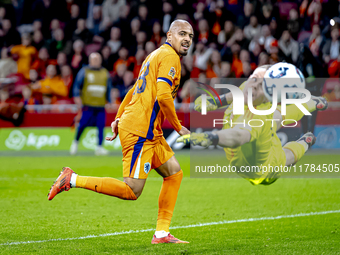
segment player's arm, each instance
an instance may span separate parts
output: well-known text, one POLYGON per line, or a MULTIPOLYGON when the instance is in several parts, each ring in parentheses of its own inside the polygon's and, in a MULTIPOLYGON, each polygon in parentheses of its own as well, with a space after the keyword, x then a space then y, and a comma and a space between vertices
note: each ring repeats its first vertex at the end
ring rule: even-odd
POLYGON ((172 94, 172 86, 176 86, 173 83, 175 82, 176 72, 180 72, 180 60, 177 54, 170 54, 165 56, 160 60, 158 69, 156 86, 157 90, 156 95, 157 93, 157 98, 159 106, 166 118, 170 123, 175 130, 181 135, 190 134, 190 131, 181 125, 179 121, 176 113, 173 99, 172 94))
POLYGON ((168 121, 169 121, 173 128, 181 135, 187 134, 190 133, 186 128, 181 125, 176 113, 174 103, 171 92, 171 89, 168 83, 163 81, 158 81, 157 84, 157 98, 160 108, 168 121))
POLYGON ((119 120, 122 115, 124 112, 126 105, 128 105, 130 102, 132 98, 135 87, 134 85, 133 88, 130 89, 124 98, 120 105, 114 121, 111 124, 112 133, 113 133, 112 137, 106 137, 105 139, 108 141, 112 141, 117 137, 118 133, 118 126, 119 120))

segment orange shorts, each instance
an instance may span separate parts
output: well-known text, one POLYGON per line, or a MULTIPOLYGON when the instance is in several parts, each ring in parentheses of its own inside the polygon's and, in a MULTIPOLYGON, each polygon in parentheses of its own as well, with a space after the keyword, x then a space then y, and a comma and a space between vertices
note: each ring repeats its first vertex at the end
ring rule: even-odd
POLYGON ((168 161, 174 154, 171 148, 168 144, 163 136, 160 138, 156 138, 152 140, 146 139, 121 129, 119 129, 119 136, 122 147, 123 159, 123 177, 129 177, 137 179, 147 179, 148 175, 151 170, 159 167, 168 161))

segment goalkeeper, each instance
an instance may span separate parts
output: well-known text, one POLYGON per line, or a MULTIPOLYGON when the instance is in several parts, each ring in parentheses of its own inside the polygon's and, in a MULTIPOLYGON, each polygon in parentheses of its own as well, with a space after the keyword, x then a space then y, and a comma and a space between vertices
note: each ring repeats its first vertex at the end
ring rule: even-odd
MULTIPOLYGON (((299 161, 305 153, 316 141, 316 137, 310 132, 305 134, 296 141, 288 143, 282 147, 280 140, 276 133, 281 127, 282 120, 285 120, 285 125, 293 123, 289 120, 299 120, 303 117, 303 113, 294 105, 287 106, 287 114, 283 117, 280 112, 280 106, 278 106, 274 113, 267 115, 255 115, 251 113, 247 106, 245 106, 245 115, 232 115, 233 104, 231 92, 220 96, 223 105, 216 106, 211 98, 208 98, 206 103, 207 111, 211 111, 215 110, 219 107, 229 106, 225 112, 224 117, 225 123, 221 131, 200 133, 191 133, 191 135, 184 135, 176 140, 179 142, 207 147, 211 145, 218 145, 224 147, 225 152, 230 165, 236 166, 239 171, 241 166, 287 166, 292 165, 299 161), (230 120, 234 123, 247 123, 252 119, 258 119, 262 120, 264 124, 260 127, 252 127, 241 124, 230 126, 230 120), (266 121, 266 119, 275 119, 272 121, 266 121)), ((271 108, 271 103, 265 96, 262 87, 262 82, 266 71, 270 65, 258 67, 245 83, 241 85, 240 89, 244 91, 244 98, 248 99, 248 88, 252 88, 253 105, 259 110, 265 110, 271 108)), ((261 184, 268 185, 276 181, 280 176, 282 172, 261 171, 247 173, 236 171, 240 176, 246 179, 255 185, 261 184)), ((312 97, 312 99, 303 105, 309 112, 317 110, 325 110, 327 107, 327 102, 323 97, 312 97)), ((195 111, 201 111, 201 96, 195 100, 195 111)))

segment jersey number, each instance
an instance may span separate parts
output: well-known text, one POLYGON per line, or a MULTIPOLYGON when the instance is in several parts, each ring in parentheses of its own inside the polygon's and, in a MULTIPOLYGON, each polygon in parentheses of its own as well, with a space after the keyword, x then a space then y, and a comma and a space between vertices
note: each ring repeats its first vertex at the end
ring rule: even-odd
POLYGON ((141 70, 144 70, 139 76, 138 80, 142 80, 143 81, 141 86, 139 88, 138 85, 136 90, 138 94, 143 93, 146 87, 146 76, 148 75, 149 71, 149 66, 150 62, 148 61, 147 63, 142 66, 141 70), (144 69, 145 66, 145 71, 144 69))

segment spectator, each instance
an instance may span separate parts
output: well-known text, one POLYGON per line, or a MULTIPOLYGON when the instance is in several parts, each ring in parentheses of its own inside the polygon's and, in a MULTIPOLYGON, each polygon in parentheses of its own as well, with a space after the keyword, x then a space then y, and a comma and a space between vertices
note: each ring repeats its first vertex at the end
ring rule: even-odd
POLYGON ((242 65, 242 73, 241 78, 247 78, 251 75, 253 71, 251 67, 251 64, 248 62, 243 62, 242 65))
POLYGON ((71 53, 72 47, 72 42, 64 38, 64 33, 62 29, 57 29, 54 33, 54 39, 51 40, 47 43, 50 57, 52 59, 56 59, 58 52, 62 51, 66 53, 67 55, 71 53))
POLYGON ((130 24, 131 32, 128 36, 128 39, 124 45, 128 48, 131 49, 130 51, 131 55, 133 55, 133 51, 135 51, 136 41, 136 36, 137 34, 140 30, 140 22, 138 18, 133 18, 130 24), (135 50, 132 50, 133 48, 135 50))
POLYGON ((33 33, 37 31, 41 31, 42 27, 42 23, 41 20, 34 20, 33 25, 33 33))
POLYGON ((134 77, 133 72, 130 71, 126 71, 123 76, 123 84, 124 86, 120 88, 120 94, 121 98, 124 98, 127 93, 132 87, 134 85, 135 81, 134 77))
MULTIPOLYGON (((339 79, 330 78, 331 82, 330 80, 329 82, 335 83, 333 90, 322 95, 328 102, 328 107, 338 109, 340 108, 340 84, 339 79)), ((337 67, 340 68, 340 66, 337 67)))
POLYGON ((95 5, 93 8, 93 14, 92 23, 86 22, 86 26, 90 31, 92 34, 97 35, 101 34, 104 30, 105 32, 106 26, 105 22, 102 18, 102 7, 99 5, 95 5))
POLYGON ((57 74, 56 66, 52 65, 49 65, 46 70, 46 78, 35 83, 31 86, 31 87, 34 92, 38 92, 42 94, 43 104, 50 104, 54 101, 56 101, 56 97, 59 96, 64 97, 68 95, 68 90, 63 81, 57 74))
POLYGON ((155 45, 152 41, 148 41, 145 46, 146 55, 148 55, 155 50, 156 50, 156 46, 155 45))
POLYGON ((244 29, 244 33, 245 37, 249 40, 251 40, 255 37, 253 36, 260 34, 261 30, 261 25, 258 24, 258 20, 256 16, 254 15, 253 14, 250 18, 250 24, 245 27, 244 29))
POLYGON ((155 21, 152 28, 153 33, 151 37, 150 41, 154 43, 157 48, 161 45, 162 36, 163 38, 164 34, 162 32, 160 23, 157 21, 155 21))
MULTIPOLYGON (((235 78, 234 73, 231 72, 231 64, 228 62, 224 62, 226 61, 222 62, 221 63, 220 77, 223 78, 235 78)), ((227 82, 226 81, 226 80, 221 80, 221 82, 223 81, 223 83, 229 83, 227 82)))
POLYGON ((36 48, 38 51, 45 45, 45 41, 44 41, 42 32, 40 30, 36 30, 35 32, 34 30, 33 37, 32 46, 36 48))
POLYGON ((92 42, 93 35, 86 27, 86 23, 84 19, 78 19, 77 24, 77 29, 73 32, 72 39, 73 42, 77 40, 81 40, 82 41, 86 44, 88 44, 92 42))
POLYGON ((323 54, 323 58, 326 64, 330 63, 331 60, 334 60, 338 58, 339 57, 340 49, 339 32, 339 28, 336 26, 332 26, 331 29, 331 39, 328 39, 322 49, 323 54))
POLYGON ((123 47, 118 51, 119 59, 114 63, 113 70, 116 71, 117 71, 117 66, 122 64, 126 66, 126 68, 131 69, 134 62, 134 58, 133 57, 129 57, 129 53, 127 49, 124 47, 123 47))
POLYGON ((300 29, 299 18, 298 13, 296 9, 291 9, 289 12, 288 22, 287 24, 287 28, 293 39, 296 40, 298 39, 298 35, 300 31, 300 29))
POLYGON ((198 78, 200 73, 206 71, 207 69, 207 63, 210 57, 213 52, 213 49, 211 48, 207 48, 202 42, 198 42, 196 46, 196 49, 193 55, 194 55, 193 58, 194 67, 192 73, 192 78, 198 78))
POLYGON ((286 30, 287 31, 284 31, 278 43, 280 50, 283 52, 284 56, 283 56, 285 61, 287 62, 294 63, 294 64, 297 62, 299 54, 299 46, 297 42, 291 37, 290 33, 286 30))
POLYGON ((54 19, 51 21, 50 28, 50 34, 51 36, 49 37, 54 38, 54 34, 56 30, 61 29, 62 29, 60 25, 60 21, 58 19, 54 19))
POLYGON ((273 18, 272 11, 273 13, 273 8, 272 4, 268 3, 262 6, 262 17, 260 17, 260 23, 264 25, 269 25, 273 18))
POLYGON ((215 37, 209 30, 209 26, 207 20, 205 19, 200 19, 198 25, 198 42, 202 42, 204 44, 208 44, 216 41, 214 37, 215 37))
POLYGON ((105 0, 102 6, 103 10, 103 17, 104 21, 106 18, 110 23, 111 25, 116 21, 118 20, 119 16, 120 7, 124 5, 125 5, 125 0, 105 0))
MULTIPOLYGON (((204 19, 204 13, 205 7, 206 7, 204 3, 200 1, 201 2, 198 2, 196 6, 196 10, 193 15, 194 19, 198 24, 199 20, 204 19)), ((164 11, 164 5, 163 7, 163 13, 164 11)), ((165 32, 163 28, 164 33, 165 32)))
POLYGON ((275 41, 275 39, 272 35, 269 26, 265 25, 263 25, 261 31, 261 35, 258 40, 259 44, 268 52, 270 52, 270 48, 273 41, 275 41))
POLYGON ((17 72, 17 63, 9 56, 9 52, 7 48, 5 47, 4 46, 1 50, 0 69, 0 78, 5 78, 9 75, 17 72))
MULTIPOLYGON (((280 39, 281 33, 281 32, 278 28, 278 26, 276 18, 273 17, 273 18, 270 22, 269 26, 270 34, 271 35, 276 39, 280 39)), ((264 26, 266 25, 262 26, 262 29, 264 26)))
POLYGON ((131 29, 130 26, 130 19, 128 18, 130 14, 130 9, 129 5, 124 5, 120 7, 120 14, 119 19, 112 25, 118 27, 121 29, 121 38, 124 43, 128 43, 129 35, 131 29))
POLYGON ((265 52, 261 52, 259 56, 258 66, 268 65, 269 63, 269 57, 267 53, 265 52))
POLYGON ((72 4, 71 7, 71 15, 70 19, 67 23, 66 27, 65 28, 65 37, 67 40, 71 40, 73 32, 77 29, 77 24, 78 20, 80 17, 80 9, 78 5, 74 4, 72 4))
POLYGON ((254 7, 252 3, 246 1, 244 4, 244 12, 240 15, 236 16, 238 17, 237 22, 237 26, 241 28, 242 29, 247 25, 249 24, 251 15, 252 15, 254 11, 254 7))
POLYGON ((112 26, 110 35, 110 39, 107 43, 107 44, 110 48, 112 54, 117 54, 122 44, 122 43, 120 39, 121 34, 121 30, 117 27, 113 27, 112 26))
POLYGON ((11 46, 20 44, 20 35, 17 30, 13 27, 12 26, 11 21, 8 19, 4 19, 2 22, 2 28, 0 31, 0 47, 11 47, 11 46))
POLYGON ((172 15, 173 10, 173 6, 169 2, 165 1, 163 4, 163 12, 164 14, 162 22, 163 26, 162 27, 162 31, 165 33, 167 33, 170 26, 170 24, 173 18, 172 15))
POLYGON ((218 43, 222 45, 223 45, 231 38, 235 31, 235 28, 233 23, 229 20, 226 20, 224 24, 224 29, 220 31, 219 35, 218 36, 218 43))
POLYGON ((73 48, 74 54, 72 55, 70 63, 71 63, 71 67, 73 71, 73 74, 76 74, 83 66, 83 65, 87 64, 87 57, 84 51, 84 42, 80 40, 76 40, 73 44, 73 48))
POLYGON ((35 70, 36 71, 38 75, 38 79, 42 79, 45 78, 46 74, 46 68, 51 64, 56 64, 56 62, 54 59, 53 61, 49 60, 49 56, 48 52, 46 48, 41 48, 39 51, 38 57, 33 63, 31 67, 31 69, 35 70))
MULTIPOLYGON (((142 4, 138 8, 138 17, 141 23, 141 30, 147 32, 149 32, 152 25, 148 17, 148 10, 146 6, 142 4)), ((151 33, 150 35, 147 36, 151 36, 151 33)))
POLYGON ((252 63, 256 63, 256 65, 258 64, 259 60, 260 59, 258 59, 261 52, 261 47, 257 40, 252 40, 252 41, 249 45, 249 49, 251 56, 251 61, 252 63))
POLYGON ((242 29, 240 29, 238 28, 232 36, 227 42, 226 46, 229 47, 236 43, 237 44, 243 49, 248 49, 249 44, 249 40, 247 40, 244 36, 242 29))
MULTIPOLYGON (((127 70, 127 66, 123 64, 118 64, 116 67, 116 71, 115 71, 113 76, 112 83, 113 87, 119 89, 120 92, 121 90, 121 88, 124 87, 124 83, 123 79, 124 75, 127 70)), ((121 99, 123 100, 122 96, 121 99)))
POLYGON ((208 67, 206 72, 206 76, 207 78, 211 78, 220 77, 221 71, 221 58, 220 54, 217 50, 213 50, 213 51, 208 62, 208 67))
POLYGON ((136 34, 136 38, 134 43, 131 43, 130 54, 134 56, 138 49, 145 49, 145 46, 147 38, 147 34, 143 31, 138 31, 136 34))
POLYGON ((113 69, 113 65, 115 61, 114 57, 111 53, 111 48, 107 45, 103 47, 101 51, 102 59, 102 66, 108 70, 108 71, 112 71, 113 69))
POLYGON ((146 56, 146 54, 144 50, 142 49, 138 49, 140 50, 137 50, 135 57, 136 60, 134 66, 133 70, 134 78, 135 80, 138 77, 140 70, 142 66, 142 64, 146 56))
POLYGON ((59 70, 61 70, 61 68, 65 65, 67 65, 67 55, 63 52, 59 52, 57 56, 57 65, 59 70))
POLYGON ((17 55, 17 59, 18 73, 19 73, 23 74, 26 79, 29 79, 29 73, 32 62, 35 60, 37 53, 36 49, 32 46, 31 45, 31 39, 29 35, 28 34, 24 34, 21 38, 22 43, 19 45, 14 46, 11 50, 11 54, 13 55, 17 55))
POLYGON ((320 28, 318 24, 314 24, 312 29, 312 33, 309 39, 309 47, 314 56, 318 57, 319 55, 320 49, 324 44, 324 38, 321 34, 320 28))
POLYGON ((72 89, 73 80, 73 76, 71 67, 67 65, 63 65, 61 69, 61 77, 67 89, 67 96, 64 97, 59 99, 59 100, 63 99, 67 101, 72 94, 71 87, 72 89))

